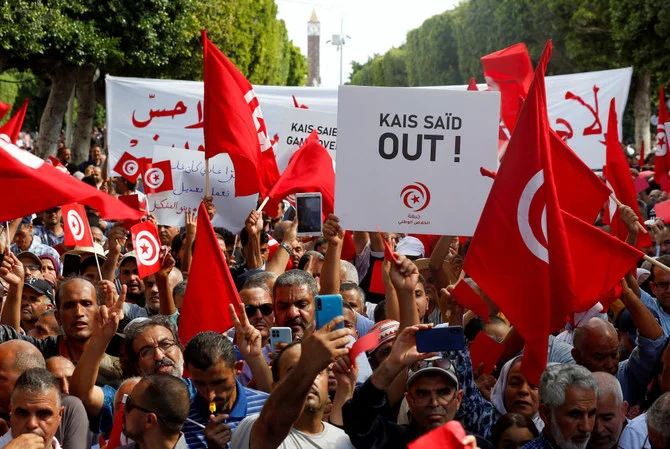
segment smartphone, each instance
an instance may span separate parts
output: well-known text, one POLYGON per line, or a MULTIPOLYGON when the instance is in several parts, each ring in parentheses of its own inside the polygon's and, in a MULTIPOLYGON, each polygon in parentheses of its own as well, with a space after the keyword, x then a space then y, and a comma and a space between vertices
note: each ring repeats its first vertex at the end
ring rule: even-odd
POLYGON ((78 276, 80 273, 81 256, 78 254, 64 254, 63 271, 63 277, 74 276, 78 276))
MULTIPOLYGON (((338 294, 333 295, 320 295, 315 297, 316 307, 316 329, 319 329, 335 318, 343 315, 343 303, 342 296, 338 294)), ((340 329, 344 327, 344 323, 340 323, 335 329, 340 329)))
POLYGON ((296 214, 298 218, 298 223, 297 236, 320 236, 322 233, 322 198, 321 193, 296 193, 296 214))
POLYGON ((293 341, 292 334, 292 329, 289 327, 272 327, 270 330, 270 340, 272 349, 274 353, 277 353, 277 343, 283 343, 288 344, 293 341))
POLYGON ((416 331, 416 344, 418 352, 436 352, 454 350, 462 350, 465 344, 463 330, 463 326, 455 326, 439 325, 434 328, 416 331))

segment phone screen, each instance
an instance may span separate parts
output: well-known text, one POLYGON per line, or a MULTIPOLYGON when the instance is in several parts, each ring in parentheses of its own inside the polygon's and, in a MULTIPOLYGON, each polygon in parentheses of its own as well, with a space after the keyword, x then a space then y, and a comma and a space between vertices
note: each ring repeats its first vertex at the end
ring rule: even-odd
POLYGON ((310 195, 306 196, 296 195, 296 205, 298 220, 298 233, 307 234, 320 235, 322 230, 321 211, 321 195, 310 195))

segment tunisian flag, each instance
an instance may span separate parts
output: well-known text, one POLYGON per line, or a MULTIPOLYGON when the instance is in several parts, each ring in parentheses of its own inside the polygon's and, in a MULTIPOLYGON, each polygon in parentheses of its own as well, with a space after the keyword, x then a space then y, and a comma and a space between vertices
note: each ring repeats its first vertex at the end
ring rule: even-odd
POLYGON ((88 220, 84 206, 80 204, 71 204, 62 207, 62 211, 64 234, 64 244, 68 246, 75 246, 92 247, 94 244, 88 220))
POLYGON ((515 327, 525 342, 522 370, 530 382, 537 383, 546 367, 548 350, 548 336, 552 330, 552 317, 558 313, 566 323, 566 314, 553 308, 560 304, 569 309, 577 302, 573 290, 574 282, 567 234, 559 206, 550 154, 549 122, 547 112, 544 76, 552 48, 549 41, 540 60, 520 115, 471 242, 464 269, 500 309, 515 327))
POLYGON ((181 310, 179 325, 179 338, 184 345, 197 333, 207 331, 224 332, 233 326, 228 309, 229 304, 233 304, 237 308, 241 301, 228 267, 221 251, 205 205, 201 202, 198 212, 196 239, 188 282, 181 310))
POLYGON ((492 90, 501 91, 501 118, 510 134, 513 132, 521 106, 521 100, 525 99, 533 77, 533 69, 526 45, 522 42, 482 57, 481 60, 484 70, 485 79, 492 90))
POLYGON ((11 143, 16 143, 20 133, 25 117, 27 110, 29 99, 26 98, 22 105, 19 109, 0 129, 0 135, 5 134, 10 138, 11 143))
POLYGON ((89 206, 97 210, 104 219, 138 219, 142 217, 142 212, 129 207, 110 195, 80 181, 74 177, 60 171, 56 168, 26 151, 22 150, 0 138, 0 191, 13 193, 3 195, 2 206, 0 210, 0 221, 6 221, 57 206, 78 202, 89 206))
POLYGON ((204 55, 204 123, 205 157, 210 158, 220 153, 228 153, 235 169, 235 196, 244 196, 260 193, 265 195, 261 178, 262 157, 261 152, 271 147, 259 102, 250 83, 236 67, 207 37, 206 31, 203 30, 202 35, 204 55))
POLYGON ((317 132, 313 130, 301 147, 292 156, 286 169, 267 195, 271 199, 268 203, 268 209, 271 213, 276 211, 279 203, 288 195, 298 193, 321 192, 322 196, 322 208, 323 216, 326 217, 334 211, 334 195, 335 173, 333 167, 333 161, 325 148, 320 144, 317 132))
POLYGON ((665 127, 665 123, 670 122, 670 114, 665 103, 664 92, 664 86, 661 86, 659 94, 659 105, 657 131, 657 139, 658 141, 655 156, 654 181, 660 185, 663 186, 667 184, 669 166, 668 159, 668 141, 665 127))
MULTIPOLYGON (((637 213, 639 223, 644 222, 637 203, 637 195, 629 167, 620 145, 618 131, 618 122, 615 107, 615 99, 611 98, 606 139, 606 157, 605 176, 618 200, 625 205, 630 207, 637 213)), ((610 202, 609 207, 611 228, 612 234, 621 240, 625 240, 629 231, 619 217, 618 207, 610 202)), ((649 234, 639 233, 636 246, 640 248, 651 246, 651 239, 649 234)))

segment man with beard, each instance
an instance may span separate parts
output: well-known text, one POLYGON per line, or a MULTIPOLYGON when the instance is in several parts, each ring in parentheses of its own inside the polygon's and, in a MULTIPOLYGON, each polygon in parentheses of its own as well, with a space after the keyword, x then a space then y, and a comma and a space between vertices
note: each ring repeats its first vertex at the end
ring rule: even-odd
POLYGON ((315 298, 318 294, 318 290, 316 282, 312 276, 304 271, 295 269, 282 274, 276 279, 273 292, 274 306, 274 313, 276 325, 280 327, 291 327, 294 341, 300 340, 304 334, 305 330, 314 320, 315 309, 314 304, 315 298))
POLYGON ((119 264, 119 270, 118 279, 122 286, 127 286, 126 301, 128 303, 135 304, 141 307, 145 306, 145 286, 143 280, 140 278, 137 266, 136 255, 134 251, 124 254, 119 264))
POLYGON ((152 449, 157 448, 188 449, 185 438, 181 432, 184 422, 188 415, 189 393, 184 384, 172 376, 161 374, 154 374, 146 377, 137 384, 126 402, 123 425, 125 435, 135 442, 123 446, 119 449, 152 449))
POLYGON ((63 243, 64 239, 64 231, 61 222, 62 216, 60 207, 54 207, 45 211, 41 215, 43 225, 34 225, 33 234, 39 237, 42 243, 52 247, 63 243))
POLYGON ((241 362, 238 362, 233 345, 224 335, 213 332, 202 332, 193 337, 187 344, 184 353, 186 365, 198 394, 191 404, 189 418, 183 430, 190 449, 226 449, 239 423, 248 416, 261 411, 268 395, 262 392, 245 387, 235 378, 241 368, 241 362), (204 431, 201 426, 205 426, 204 431))
POLYGON ((307 447, 340 449, 353 447, 347 435, 338 428, 323 421, 324 412, 328 401, 328 377, 326 369, 333 360, 348 354, 348 350, 345 346, 348 342, 351 331, 347 329, 332 330, 344 319, 338 317, 301 341, 290 344, 279 354, 272 367, 273 377, 277 384, 259 415, 251 416, 240 423, 234 434, 231 444, 231 449, 267 448, 295 449, 307 447))
POLYGON ((32 368, 25 371, 17 380, 11 396, 10 430, 0 438, 0 448, 15 449, 60 449, 60 445, 55 436, 61 421, 64 409, 61 400, 61 394, 56 379, 44 368, 32 368))
POLYGON ((587 445, 595 423, 598 386, 593 374, 582 366, 569 364, 561 364, 549 367, 542 375, 539 390, 540 403, 539 410, 540 415, 545 425, 540 437, 525 445, 522 449, 585 449, 587 445))
POLYGON ((603 371, 615 375, 621 385, 624 399, 628 402, 631 407, 641 403, 645 396, 647 387, 652 380, 654 367, 662 352, 665 345, 666 339, 662 329, 652 314, 631 289, 624 285, 620 299, 630 314, 633 322, 638 330, 637 345, 627 360, 619 361, 619 341, 616 329, 607 321, 599 317, 591 318, 586 324, 576 328, 574 332, 572 355, 576 363, 585 367, 592 372, 603 371))
MULTIPOLYGON (((670 336, 670 273, 657 267, 652 264, 651 273, 649 279, 649 285, 654 295, 653 298, 642 290, 640 299, 652 312, 657 317, 662 328, 666 336, 670 336)), ((670 264, 670 255, 665 254, 658 258, 659 263, 670 264)))
POLYGON ((628 404, 623 399, 623 395, 620 384, 616 378, 609 373, 599 372, 594 372, 594 377, 598 385, 597 402, 597 412, 591 437, 589 441, 589 447, 593 449, 617 449, 620 436, 627 422, 626 415, 628 404))

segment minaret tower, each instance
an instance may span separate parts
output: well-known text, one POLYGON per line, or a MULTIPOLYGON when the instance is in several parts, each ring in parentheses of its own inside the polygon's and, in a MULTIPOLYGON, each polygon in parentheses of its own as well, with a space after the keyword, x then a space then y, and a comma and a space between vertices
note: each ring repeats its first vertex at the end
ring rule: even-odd
POLYGON ((308 33, 308 49, 309 73, 307 83, 308 86, 318 86, 321 84, 319 59, 320 55, 320 23, 316 15, 315 9, 313 10, 312 15, 307 25, 308 33))

